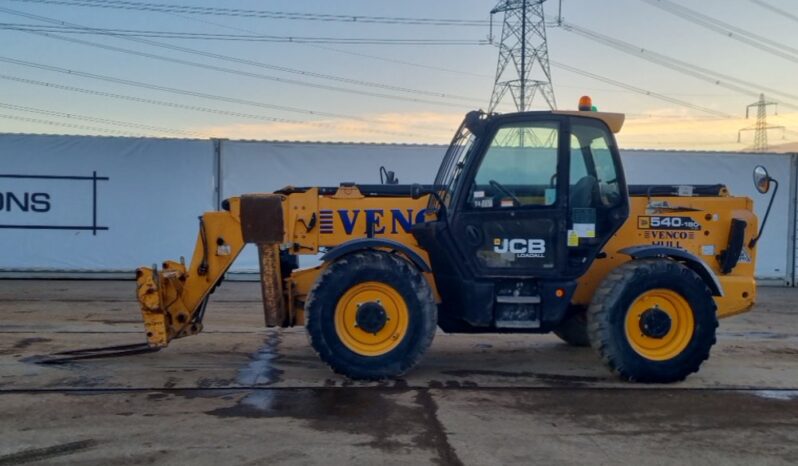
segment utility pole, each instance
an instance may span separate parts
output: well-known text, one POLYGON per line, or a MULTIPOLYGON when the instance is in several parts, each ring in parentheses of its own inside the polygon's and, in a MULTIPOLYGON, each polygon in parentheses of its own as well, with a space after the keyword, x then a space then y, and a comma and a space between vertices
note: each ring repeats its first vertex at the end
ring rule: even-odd
POLYGON ((745 131, 755 131, 753 149, 754 152, 766 152, 768 148, 768 141, 767 132, 771 129, 782 129, 782 137, 786 128, 783 126, 769 126, 766 121, 767 113, 767 106, 772 105, 776 108, 776 116, 777 114, 777 102, 771 101, 766 101, 764 94, 760 94, 758 102, 750 104, 746 107, 746 119, 749 119, 749 112, 751 107, 757 107, 757 119, 755 125, 752 127, 743 128, 738 131, 738 143, 741 142, 741 133, 745 131))
POLYGON ((494 14, 504 13, 498 61, 494 86, 489 106, 489 112, 493 112, 502 100, 509 94, 517 111, 521 112, 530 110, 537 96, 541 96, 549 109, 556 109, 556 102, 551 80, 543 3, 547 0, 501 0, 491 12, 491 19, 494 14))

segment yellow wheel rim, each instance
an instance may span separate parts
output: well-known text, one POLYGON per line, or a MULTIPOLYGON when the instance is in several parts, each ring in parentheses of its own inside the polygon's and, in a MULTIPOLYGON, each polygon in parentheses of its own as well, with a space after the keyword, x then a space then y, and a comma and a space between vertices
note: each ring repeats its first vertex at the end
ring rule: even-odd
POLYGON ((392 287, 383 283, 371 281, 361 283, 350 288, 339 300, 335 310, 335 327, 337 335, 346 347, 355 353, 365 356, 376 356, 384 354, 392 350, 399 345, 407 333, 409 321, 409 313, 406 303, 399 293, 392 287), (377 331, 368 331, 358 325, 358 312, 365 303, 371 306, 378 305, 384 312, 384 324, 377 331))
POLYGON ((658 361, 669 360, 679 355, 688 345, 693 335, 695 327, 695 321, 691 307, 687 301, 679 293, 666 289, 654 289, 646 292, 637 298, 628 309, 625 320, 625 330, 627 341, 636 352, 647 359, 658 361), (670 320, 670 326, 666 328, 660 327, 661 334, 647 335, 648 330, 643 329, 643 321, 646 317, 644 313, 657 310, 665 313, 670 320))

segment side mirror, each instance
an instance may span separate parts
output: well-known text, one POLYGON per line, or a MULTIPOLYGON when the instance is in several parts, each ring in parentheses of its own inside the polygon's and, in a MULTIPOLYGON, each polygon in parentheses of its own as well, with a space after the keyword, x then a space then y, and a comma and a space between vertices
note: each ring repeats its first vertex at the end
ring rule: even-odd
POLYGON ((774 189, 769 201, 768 206, 759 228, 759 232, 756 237, 752 238, 748 245, 751 248, 755 247, 762 234, 777 192, 779 184, 777 180, 770 177, 765 167, 758 164, 753 171, 753 180, 756 188, 759 193, 764 194, 770 190, 771 183, 775 185, 774 189))
POLYGON ((771 181, 774 181, 769 175, 766 168, 761 165, 759 165, 754 168, 753 173, 753 179, 755 187, 759 193, 763 194, 767 193, 770 189, 771 181))

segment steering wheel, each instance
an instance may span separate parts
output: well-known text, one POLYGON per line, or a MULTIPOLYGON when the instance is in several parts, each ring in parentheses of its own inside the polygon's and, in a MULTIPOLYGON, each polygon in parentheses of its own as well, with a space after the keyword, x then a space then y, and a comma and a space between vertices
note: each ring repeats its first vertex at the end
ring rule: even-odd
POLYGON ((517 206, 521 206, 522 204, 521 202, 515 195, 502 185, 493 179, 489 180, 489 184, 496 189, 509 196, 517 206))

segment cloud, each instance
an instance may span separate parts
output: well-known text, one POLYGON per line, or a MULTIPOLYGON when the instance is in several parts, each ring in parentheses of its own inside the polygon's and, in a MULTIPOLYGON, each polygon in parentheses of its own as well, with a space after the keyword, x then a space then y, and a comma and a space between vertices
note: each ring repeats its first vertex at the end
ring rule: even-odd
MULTIPOLYGON (((741 118, 727 119, 708 117, 692 116, 679 111, 663 109, 642 115, 630 115, 621 133, 617 136, 620 146, 626 148, 644 148, 742 151, 750 150, 754 136, 754 131, 742 131, 739 144, 737 140, 739 130, 743 128, 752 128, 757 120, 741 118)), ((768 124, 786 126, 788 130, 785 135, 789 139, 795 140, 796 133, 790 131, 790 123, 798 120, 798 113, 790 113, 768 118, 768 124)), ((768 135, 770 145, 775 146, 786 142, 780 130, 769 130, 768 135)))
MULTIPOLYGON (((253 122, 195 127, 189 129, 211 137, 235 139, 358 142, 447 144, 463 117, 464 113, 452 112, 414 112, 410 113, 392 112, 366 115, 359 120, 321 119, 297 123, 279 122, 253 122)), ((617 136, 621 148, 744 151, 749 149, 753 142, 753 131, 742 132, 741 143, 737 142, 738 129, 754 126, 755 119, 727 119, 694 115, 685 110, 674 108, 659 108, 649 110, 642 114, 628 114, 623 130, 617 136)), ((789 129, 798 125, 798 112, 769 117, 768 124, 785 126, 789 129)), ((796 139, 798 132, 787 132, 788 140, 782 140, 781 131, 771 130, 769 134, 769 142, 773 147, 796 139)))
POLYGON ((351 141, 362 142, 423 143, 446 144, 461 121, 464 114, 427 112, 413 113, 395 113, 367 115, 358 120, 347 120, 333 119, 315 120, 297 123, 281 122, 259 122, 197 127, 192 130, 211 137, 236 139, 281 140, 347 142, 351 141))

